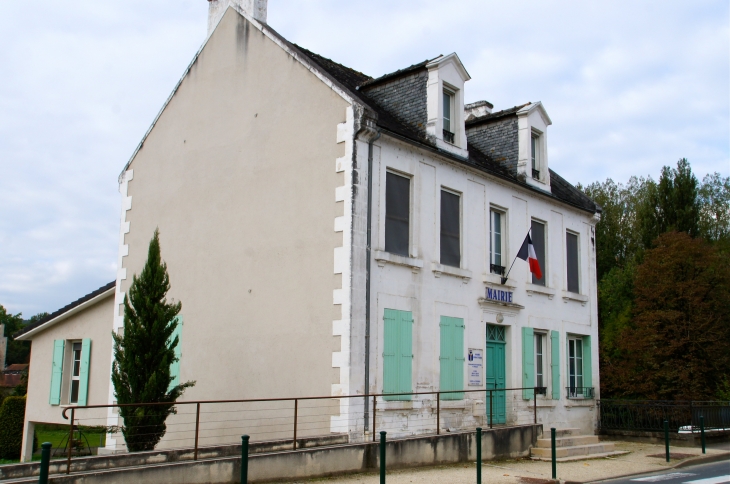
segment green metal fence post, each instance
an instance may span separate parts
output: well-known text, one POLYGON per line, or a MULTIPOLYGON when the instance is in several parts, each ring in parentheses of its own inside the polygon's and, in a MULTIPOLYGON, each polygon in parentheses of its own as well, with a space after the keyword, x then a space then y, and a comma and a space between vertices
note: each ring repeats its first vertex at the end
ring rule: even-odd
POLYGON ((706 454, 706 446, 705 435, 704 422, 704 418, 705 417, 701 416, 699 417, 700 421, 701 440, 702 452, 704 454, 706 454))
POLYGON ((670 457, 669 436, 669 425, 667 420, 665 420, 664 423, 665 445, 666 458, 666 462, 670 462, 670 457))
POLYGON ((380 434, 380 484, 385 484, 386 482, 386 431, 381 431, 380 434))
POLYGON ((482 428, 477 426, 476 431, 476 440, 477 438, 476 445, 476 468, 477 484, 481 484, 482 480, 481 472, 482 460, 482 450, 481 446, 482 438, 482 428))
POLYGON ((48 479, 49 469, 51 450, 52 445, 50 442, 46 442, 41 445, 42 449, 41 454, 41 460, 40 469, 39 484, 48 484, 48 479))
POLYGON ((241 473, 241 484, 248 484, 248 463, 249 447, 249 443, 250 435, 242 435, 242 450, 241 473))
POLYGON ((551 427, 551 452, 552 474, 552 479, 557 479, 556 460, 556 429, 551 427))

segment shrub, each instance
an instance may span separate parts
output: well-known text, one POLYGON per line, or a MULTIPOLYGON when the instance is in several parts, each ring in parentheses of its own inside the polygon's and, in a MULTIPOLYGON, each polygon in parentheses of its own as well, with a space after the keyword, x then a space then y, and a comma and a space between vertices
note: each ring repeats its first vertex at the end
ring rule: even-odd
POLYGON ((10 460, 19 458, 21 453, 24 420, 26 401, 25 397, 10 396, 4 399, 2 406, 0 408, 0 459, 10 460))

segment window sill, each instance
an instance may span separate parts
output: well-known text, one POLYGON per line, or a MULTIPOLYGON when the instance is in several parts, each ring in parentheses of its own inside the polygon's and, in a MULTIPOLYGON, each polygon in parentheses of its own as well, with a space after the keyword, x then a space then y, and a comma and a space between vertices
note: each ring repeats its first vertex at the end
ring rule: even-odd
POLYGON ((595 402, 593 398, 568 398, 565 405, 567 407, 591 407, 591 408, 595 406, 595 402))
POLYGON ((466 149, 462 148, 456 144, 451 144, 443 140, 443 136, 435 138, 437 148, 460 157, 468 160, 469 154, 466 149))
POLYGON ((501 282, 502 277, 498 274, 487 273, 483 275, 483 282, 487 284, 491 284, 505 287, 513 289, 516 287, 516 283, 514 279, 508 278, 504 285, 501 282))
POLYGON ((532 296, 534 294, 539 294, 547 296, 551 300, 553 299, 555 294, 555 290, 544 286, 528 283, 527 282, 526 286, 526 291, 528 296, 532 296))
POLYGON ((413 401, 382 400, 382 397, 378 397, 378 411, 385 410, 408 410, 413 409, 413 401))
MULTIPOLYGON (((458 409, 462 409, 462 410, 467 408, 467 401, 463 400, 441 400, 439 406, 440 410, 458 409)), ((434 404, 435 406, 435 401, 434 404)))
POLYGON ((423 267, 423 261, 420 259, 402 256, 383 251, 376 250, 374 253, 374 257, 379 267, 384 267, 386 263, 388 263, 410 267, 413 272, 416 273, 420 271, 423 267))
POLYGON ((550 398, 545 398, 541 396, 539 396, 537 400, 537 408, 554 408, 558 406, 559 400, 557 400, 550 398))
POLYGON ((568 301, 575 301, 580 302, 584 307, 589 300, 588 296, 583 295, 571 292, 563 291, 562 296, 564 303, 568 303, 568 301))
POLYGON ((435 262, 431 262, 431 268, 435 277, 439 277, 443 274, 456 277, 461 278, 463 283, 467 284, 472 277, 472 272, 465 269, 444 265, 435 262))

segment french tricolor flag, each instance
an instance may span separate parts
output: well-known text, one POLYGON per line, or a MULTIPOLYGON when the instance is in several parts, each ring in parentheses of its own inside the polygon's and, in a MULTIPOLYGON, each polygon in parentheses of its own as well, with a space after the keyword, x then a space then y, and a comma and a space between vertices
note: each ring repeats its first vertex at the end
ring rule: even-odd
POLYGON ((535 276, 538 279, 542 279, 542 273, 535 251, 531 238, 529 232, 516 256, 518 258, 528 261, 530 270, 535 276))

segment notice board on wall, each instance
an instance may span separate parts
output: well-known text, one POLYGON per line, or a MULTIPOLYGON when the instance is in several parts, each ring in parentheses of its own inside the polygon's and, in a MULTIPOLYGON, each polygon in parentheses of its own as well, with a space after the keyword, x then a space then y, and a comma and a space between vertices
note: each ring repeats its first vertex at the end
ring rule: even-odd
POLYGON ((483 386, 483 350, 481 349, 469 348, 467 360, 468 368, 468 386, 483 386))

